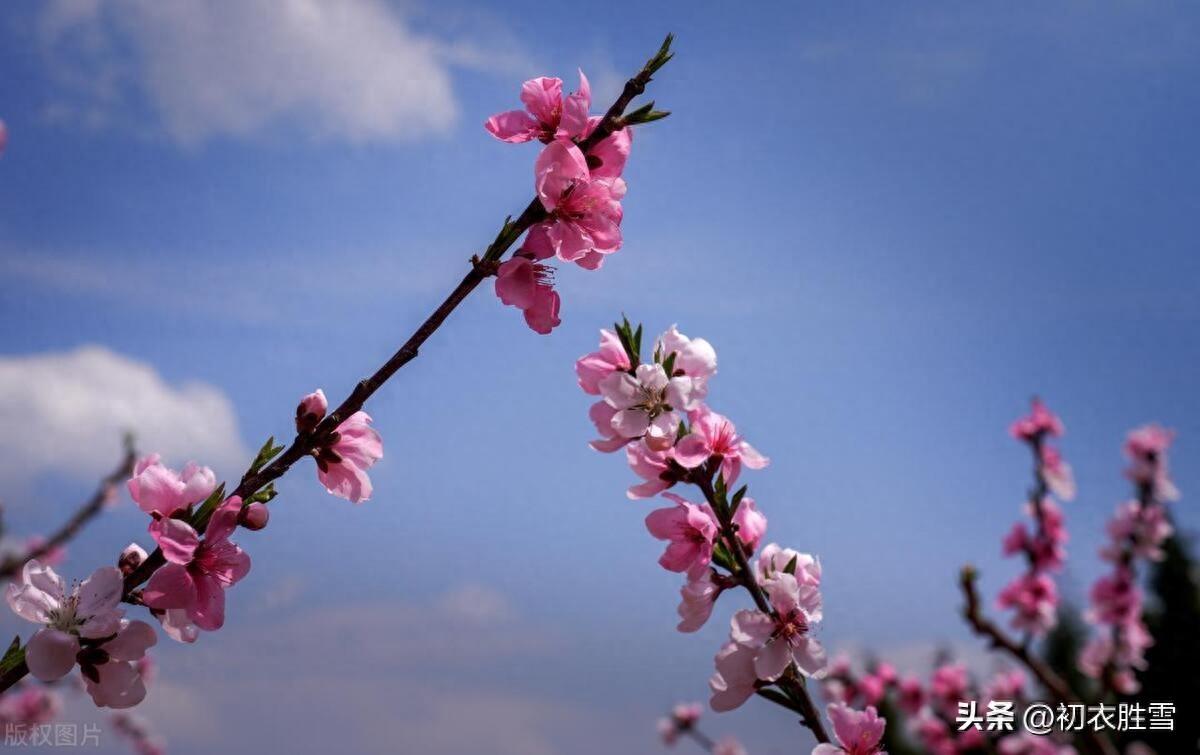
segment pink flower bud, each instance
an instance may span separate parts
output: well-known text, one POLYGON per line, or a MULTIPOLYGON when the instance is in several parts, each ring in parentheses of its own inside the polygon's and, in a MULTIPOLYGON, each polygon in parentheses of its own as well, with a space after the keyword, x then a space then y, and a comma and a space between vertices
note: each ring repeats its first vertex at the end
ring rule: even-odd
POLYGON ((239 511, 238 522, 241 526, 249 530, 255 531, 263 529, 267 525, 269 518, 269 510, 265 504, 258 502, 254 502, 244 507, 239 511))
POLYGON ((328 405, 326 397, 321 389, 317 389, 316 391, 305 396, 301 401, 296 410, 296 428, 299 433, 304 434, 312 432, 325 416, 327 411, 328 405))
POLYGON ((131 543, 122 552, 118 560, 118 567, 124 575, 130 574, 147 558, 148 554, 146 550, 136 543, 131 543))

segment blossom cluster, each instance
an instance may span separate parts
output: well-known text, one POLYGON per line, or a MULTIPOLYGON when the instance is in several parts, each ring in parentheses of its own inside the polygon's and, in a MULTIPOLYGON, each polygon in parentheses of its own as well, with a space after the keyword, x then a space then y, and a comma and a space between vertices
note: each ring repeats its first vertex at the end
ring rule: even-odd
POLYGON ((934 667, 928 680, 924 682, 914 674, 900 675, 889 662, 872 662, 864 672, 856 672, 847 656, 838 656, 830 664, 823 686, 825 696, 836 703, 847 705, 885 707, 906 717, 908 735, 931 755, 953 755, 982 751, 994 751, 1006 755, 1074 755, 1074 749, 1045 736, 1031 737, 1026 732, 989 731, 976 727, 962 727, 957 723, 963 705, 987 709, 999 705, 1015 717, 1024 706, 1031 702, 1027 675, 1021 669, 1011 668, 997 671, 981 684, 973 679, 965 664, 958 662, 943 662, 934 667))
POLYGON ((1153 641, 1142 619, 1143 594, 1137 580, 1137 562, 1162 560, 1162 544, 1173 532, 1164 504, 1179 499, 1179 492, 1170 478, 1167 453, 1174 436, 1173 432, 1157 425, 1147 425, 1129 432, 1123 449, 1129 464, 1125 474, 1136 487, 1136 496, 1118 506, 1107 526, 1108 541, 1099 553, 1112 567, 1094 583, 1089 594, 1090 607, 1085 617, 1100 629, 1079 654, 1078 665, 1084 673, 1121 693, 1132 694, 1140 688, 1135 671, 1146 668, 1145 651, 1153 641))
POLYGON ((1026 505, 1026 513, 1033 522, 1032 530, 1023 522, 1017 522, 1003 540, 1004 555, 1024 554, 1028 569, 1002 589, 997 600, 1001 609, 1012 609, 1011 626, 1034 637, 1042 635, 1056 624, 1059 595, 1052 573, 1061 569, 1066 556, 1064 547, 1067 537, 1063 514, 1053 497, 1067 502, 1076 496, 1072 470, 1051 440, 1064 434, 1063 422, 1038 399, 1034 399, 1029 414, 1016 420, 1010 427, 1010 435, 1028 445, 1033 454, 1035 482, 1026 505))
POLYGON ((539 77, 525 82, 519 96, 525 108, 496 114, 485 122, 485 129, 497 139, 509 143, 538 141, 545 145, 534 163, 534 187, 545 218, 531 226, 519 251, 497 267, 495 290, 502 303, 520 308, 530 329, 545 335, 560 323, 561 298, 554 288, 554 268, 543 261, 553 258, 591 271, 600 268, 606 256, 621 249, 622 199, 627 191, 622 175, 631 149, 632 129, 625 126, 604 137, 585 151, 580 147, 601 123, 603 117, 590 115, 591 89, 586 77, 581 70, 578 90, 565 96, 561 78, 539 77))
MULTIPOLYGON (((225 623, 225 592, 244 578, 251 569, 251 557, 231 539, 237 529, 262 530, 269 520, 266 504, 273 496, 273 489, 256 492, 250 501, 236 495, 226 497, 211 468, 192 463, 177 471, 164 465, 156 453, 137 461, 126 487, 132 500, 149 518, 148 531, 163 559, 141 590, 127 597, 124 578, 146 563, 150 553, 135 541, 125 548, 114 566, 97 568, 89 578, 69 588, 49 564, 31 558, 5 590, 8 604, 18 616, 42 625, 25 646, 25 661, 32 676, 44 682, 59 681, 78 666, 87 691, 97 706, 124 710, 144 700, 150 665, 146 651, 157 643, 157 633, 148 622, 126 619, 122 599, 146 607, 168 637, 183 643, 195 643, 201 631, 218 631, 225 623)), ((367 470, 383 455, 382 441, 366 413, 359 411, 338 424, 335 430, 320 437, 312 451, 320 483, 332 494, 358 503, 370 497, 372 489, 367 470)), ((315 433, 329 408, 322 390, 303 397, 295 415, 298 436, 315 433)), ((153 753, 158 741, 130 723, 129 737, 137 748, 153 753)), ((268 441, 260 458, 270 449, 269 457, 279 451, 268 441)))
POLYGON ((730 588, 743 587, 755 599, 755 608, 735 611, 728 640, 715 656, 715 671, 710 680, 712 709, 724 712, 738 707, 759 690, 774 685, 792 690, 799 677, 821 677, 827 664, 824 649, 813 633, 823 616, 820 563, 816 557, 772 543, 763 546, 768 522, 745 485, 730 493, 744 469, 762 470, 770 461, 741 436, 733 422, 707 405, 708 385, 717 372, 717 354, 707 340, 687 337, 674 326, 655 339, 650 353, 643 352, 642 329, 625 321, 601 332, 599 349, 576 360, 576 372, 581 390, 598 398, 588 413, 600 436, 590 446, 606 454, 623 451, 630 469, 641 481, 626 490, 632 500, 662 497, 672 504, 650 512, 644 521, 651 536, 667 543, 658 563, 666 570, 683 574, 678 630, 694 633, 708 621, 718 598, 730 588), (693 501, 675 491, 689 485, 704 497, 693 501))

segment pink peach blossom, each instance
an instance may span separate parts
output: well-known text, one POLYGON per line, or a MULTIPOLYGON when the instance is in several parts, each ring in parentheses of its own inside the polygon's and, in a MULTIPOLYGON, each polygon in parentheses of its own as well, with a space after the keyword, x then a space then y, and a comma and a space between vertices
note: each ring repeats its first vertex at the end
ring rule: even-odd
POLYGON ((575 369, 581 389, 587 394, 600 395, 599 382, 615 371, 627 371, 631 369, 630 359, 617 335, 608 329, 601 329, 600 334, 600 342, 598 350, 581 357, 576 361, 575 369))
POLYGON ((1058 743, 1049 736, 1032 734, 1028 732, 1021 732, 1007 735, 997 743, 997 752, 1001 755, 1077 755, 1074 747, 1058 743))
POLYGON ((710 343, 702 338, 690 338, 680 332, 676 326, 672 326, 660 336, 656 343, 656 349, 660 356, 658 361, 665 362, 674 353, 674 374, 692 377, 695 386, 693 392, 697 399, 702 399, 707 393, 707 380, 717 373, 717 355, 710 343))
POLYGON ((1058 596, 1055 582, 1047 575, 1037 572, 1030 572, 1016 578, 999 593, 997 603, 1003 609, 1015 609, 1011 624, 1016 629, 1038 635, 1043 634, 1055 625, 1057 616, 1058 596))
POLYGON ((610 424, 617 436, 629 439, 643 438, 647 446, 655 450, 665 450, 673 444, 680 420, 677 410, 686 409, 691 402, 692 380, 681 377, 668 378, 660 364, 640 364, 633 375, 623 372, 614 372, 600 381, 599 386, 606 403, 615 410, 610 424))
POLYGON ((757 690, 757 678, 755 672, 755 649, 730 641, 723 646, 715 657, 715 673, 710 677, 709 684, 712 694, 709 707, 718 712, 726 712, 740 707, 757 690))
POLYGON ((548 144, 556 139, 580 138, 588 131, 591 96, 589 83, 583 72, 579 70, 580 84, 578 91, 563 99, 563 82, 559 78, 541 77, 526 81, 522 87, 520 98, 526 109, 509 111, 494 115, 485 122, 485 129, 497 139, 510 143, 522 143, 537 139, 548 144))
POLYGON ((25 563, 19 578, 9 583, 6 589, 6 598, 11 610, 21 618, 44 625, 29 641, 26 648, 26 660, 32 675, 42 681, 54 681, 66 675, 75 665, 76 656, 81 648, 80 639, 96 640, 115 634, 120 627, 124 611, 119 606, 123 590, 123 576, 117 567, 101 567, 68 594, 61 578, 53 569, 33 559, 25 563))
POLYGON ((664 495, 674 501, 677 505, 652 511, 645 519, 646 528, 657 539, 669 541, 667 548, 659 560, 659 564, 669 571, 701 574, 700 570, 706 569, 712 558, 713 544, 718 532, 718 526, 710 514, 700 507, 676 495, 668 493, 664 495))
POLYGON ((870 706, 863 711, 853 710, 842 704, 835 703, 827 706, 826 713, 833 727, 836 744, 827 743, 819 744, 812 750, 812 755, 884 755, 881 744, 886 724, 886 719, 880 718, 875 708, 870 706))
POLYGON ((1155 499, 1165 501, 1174 501, 1179 499, 1180 493, 1170 478, 1167 453, 1174 440, 1175 432, 1156 424, 1150 424, 1134 429, 1128 434, 1123 449, 1131 464, 1126 471, 1127 478, 1138 484, 1150 486, 1155 499))
POLYGON ((774 611, 774 615, 752 610, 741 610, 731 620, 731 640, 754 650, 754 667, 757 678, 768 681, 778 679, 792 662, 806 676, 821 676, 826 662, 824 650, 818 642, 809 636, 810 630, 821 619, 821 595, 815 586, 801 584, 793 574, 783 573, 766 583, 764 589, 774 611))
POLYGON ((343 421, 315 455, 319 479, 330 494, 347 499, 356 504, 368 500, 373 490, 367 470, 384 455, 381 436, 371 426, 371 417, 365 412, 359 410, 343 421))
MULTIPOLYGON (((631 151, 633 135, 633 128, 626 127, 613 132, 590 149, 586 156, 588 167, 593 178, 608 178, 613 179, 621 177, 631 151)), ((602 115, 589 118, 584 135, 585 139, 589 137, 602 120, 602 115)))
POLYGON ((768 521, 766 516, 759 511, 753 498, 745 496, 741 501, 733 517, 733 523, 737 528, 737 536, 749 554, 753 554, 767 530, 768 521))
POLYGON ((522 248, 541 260, 551 254, 566 262, 576 262, 589 269, 599 267, 602 256, 618 251, 622 243, 620 227, 622 212, 620 202, 626 191, 624 179, 591 177, 584 154, 574 144, 556 140, 547 146, 539 156, 535 165, 535 184, 538 196, 549 217, 532 227, 522 248))
POLYGON ((1041 445, 1041 471, 1048 490, 1063 501, 1070 501, 1074 499, 1077 491, 1071 466, 1063 458, 1060 451, 1052 445, 1041 445))
POLYGON ((732 485, 738 477, 743 465, 752 469, 763 469, 770 461, 739 436, 734 425, 728 418, 713 411, 706 406, 702 405, 690 412, 690 432, 675 445, 675 459, 682 466, 689 469, 698 467, 715 456, 720 459, 722 473, 727 485, 732 485))
POLYGON ((498 269, 495 286, 496 293, 504 304, 517 307, 523 311, 527 325, 536 332, 544 335, 560 324, 559 313, 561 298, 553 287, 553 268, 536 262, 525 256, 518 254, 501 264, 498 269))
POLYGON ((1014 438, 1028 442, 1032 441, 1046 435, 1057 437, 1062 435, 1064 431, 1063 425, 1060 419, 1046 407, 1040 399, 1034 398, 1031 403, 1031 409, 1030 414, 1015 421, 1010 427, 1010 433, 1014 438))
POLYGON ((180 474, 162 465, 158 454, 152 454, 136 462, 133 477, 128 481, 127 486, 133 500, 145 513, 169 516, 206 499, 216 487, 216 479, 212 470, 189 462, 180 474))
POLYGON ((802 586, 820 587, 822 571, 818 558, 809 554, 803 553, 771 543, 763 548, 756 562, 756 570, 758 581, 764 585, 783 574, 792 561, 796 562, 794 576, 802 586))
POLYGON ((251 565, 249 556, 228 538, 235 531, 242 500, 233 496, 214 511, 205 531, 204 540, 187 522, 171 519, 160 519, 152 524, 150 530, 168 563, 154 572, 143 591, 143 603, 158 611, 186 610, 187 619, 201 629, 208 631, 220 629, 224 622, 225 597, 224 591, 239 581, 249 572, 251 565))
MULTIPOLYGON (((634 438, 625 437, 615 428, 614 423, 618 410, 606 401, 602 400, 593 404, 589 409, 589 416, 601 437, 589 442, 589 446, 595 450, 605 453, 612 453, 631 444, 634 438)), ((654 494, 660 491, 655 490, 654 494)))
MULTIPOLYGON (((627 497, 634 500, 652 497, 673 486, 677 480, 670 474, 671 467, 669 463, 673 455, 671 449, 659 451, 648 448, 644 443, 626 444, 626 457, 632 471, 645 481, 627 488, 627 497)), ((610 422, 615 410, 607 414, 610 422)))
POLYGON ((1132 500, 1120 505, 1106 526, 1112 542, 1100 551, 1106 560, 1117 561, 1124 557, 1127 551, 1135 557, 1155 561, 1162 560, 1164 553, 1161 547, 1174 530, 1163 507, 1159 505, 1144 506, 1138 501, 1132 500))
POLYGON ((328 408, 328 402, 322 388, 317 390, 303 397, 296 409, 295 423, 298 433, 311 433, 325 416, 328 408))
POLYGON ((157 639, 153 629, 149 624, 141 621, 123 621, 115 636, 100 646, 108 657, 103 663, 84 669, 85 687, 96 706, 117 709, 130 708, 140 703, 145 698, 147 679, 142 676, 141 670, 146 651, 156 644, 157 639))
POLYGON ((714 743, 711 751, 711 755, 747 755, 747 751, 741 743, 735 738, 731 736, 727 736, 714 743))
POLYGON ((681 601, 676 611, 681 619, 677 627, 678 631, 688 633, 698 631, 710 617, 716 601, 726 586, 723 582, 716 578, 712 568, 707 568, 688 575, 686 583, 680 590, 681 601))

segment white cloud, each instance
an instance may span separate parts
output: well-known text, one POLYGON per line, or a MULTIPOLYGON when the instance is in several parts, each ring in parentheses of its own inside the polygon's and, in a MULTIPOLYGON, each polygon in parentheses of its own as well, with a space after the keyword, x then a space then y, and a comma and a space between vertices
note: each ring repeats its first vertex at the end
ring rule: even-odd
POLYGON ((458 115, 449 65, 471 66, 489 58, 504 68, 524 65, 523 56, 510 49, 486 49, 470 39, 445 39, 416 31, 399 11, 380 0, 212 0, 196 3, 125 0, 105 4, 92 0, 57 0, 46 5, 41 21, 42 34, 56 75, 84 104, 55 103, 52 110, 60 118, 73 118, 101 124, 120 111, 125 90, 137 91, 157 111, 169 136, 186 145, 220 135, 244 136, 289 118, 312 136, 360 142, 417 138, 452 127, 458 115))
POLYGON ((157 451, 174 462, 196 459, 221 471, 232 472, 248 458, 237 429, 237 417, 229 399, 217 388, 195 382, 173 388, 151 367, 98 346, 84 346, 69 352, 0 357, 0 426, 7 429, 0 437, 0 475, 9 486, 54 471, 85 480, 95 478, 110 470, 120 454, 122 432, 134 431, 140 449, 157 451))

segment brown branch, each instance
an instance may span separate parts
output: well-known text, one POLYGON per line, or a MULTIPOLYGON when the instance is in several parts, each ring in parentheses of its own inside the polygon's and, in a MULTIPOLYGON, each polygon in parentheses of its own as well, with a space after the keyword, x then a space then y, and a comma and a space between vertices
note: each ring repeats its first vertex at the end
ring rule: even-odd
MULTIPOLYGON (((977 573, 973 566, 963 566, 960 576, 960 585, 965 601, 963 616, 976 634, 988 640, 992 648, 1004 651, 1031 671, 1045 689, 1049 692, 1056 702, 1071 705, 1084 705, 1083 701, 1058 674, 1032 652, 1027 644, 1018 642, 1009 636, 993 622, 983 615, 976 585, 977 573)), ((1088 751, 1100 755, 1117 755, 1117 750, 1107 738, 1085 728, 1081 733, 1088 751)))
POLYGON ((128 478, 132 472, 136 458, 136 452, 132 439, 127 437, 125 441, 125 454, 119 465, 107 476, 103 478, 92 496, 57 530, 37 546, 18 556, 10 557, 0 564, 0 580, 13 578, 29 560, 38 559, 74 538, 90 520, 100 513, 115 491, 116 486, 128 478))
MULTIPOLYGON (((498 235, 480 258, 473 258, 472 267, 446 298, 390 358, 371 375, 358 383, 348 397, 311 432, 298 434, 285 451, 259 471, 248 470, 230 496, 239 496, 244 500, 283 475, 297 462, 321 446, 343 420, 362 408, 368 399, 405 365, 417 357, 421 346, 436 332, 449 316, 491 273, 490 263, 498 261, 526 230, 547 216, 538 198, 534 197, 515 221, 506 220, 498 235)), ((668 35, 660 49, 624 87, 622 93, 608 110, 592 134, 578 145, 585 153, 612 133, 626 127, 621 118, 632 99, 643 92, 653 74, 669 60, 672 36, 668 35)), ((125 578, 123 599, 130 602, 133 592, 166 562, 160 548, 156 550, 125 578)), ((0 674, 0 693, 15 684, 27 671, 22 660, 15 669, 0 674)), ((211 512, 199 510, 190 522, 198 530, 202 530, 211 512)))

